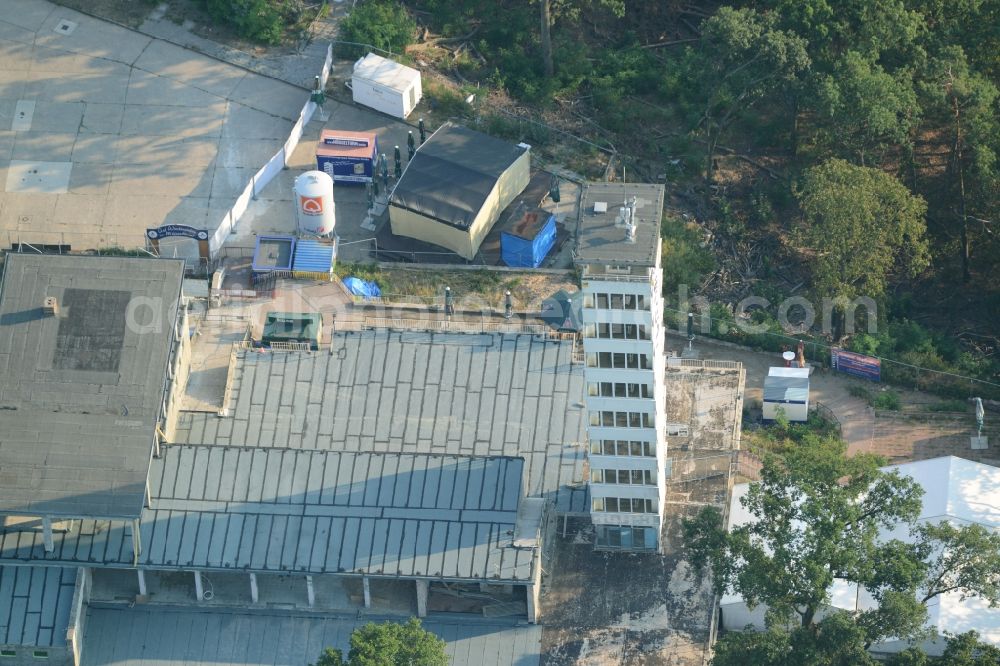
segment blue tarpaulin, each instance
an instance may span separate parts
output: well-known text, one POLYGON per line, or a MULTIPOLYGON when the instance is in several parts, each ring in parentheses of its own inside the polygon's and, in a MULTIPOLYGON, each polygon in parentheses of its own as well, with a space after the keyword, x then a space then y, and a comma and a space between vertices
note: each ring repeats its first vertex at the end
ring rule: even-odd
POLYGON ((557 233, 555 216, 547 214, 543 211, 529 211, 515 227, 515 232, 501 231, 501 258, 508 267, 518 267, 537 268, 543 261, 555 243, 557 233))
POLYGON ((343 284, 351 294, 361 296, 367 298, 376 298, 381 296, 381 290, 375 282, 365 281, 355 277, 348 277, 343 280, 343 284))

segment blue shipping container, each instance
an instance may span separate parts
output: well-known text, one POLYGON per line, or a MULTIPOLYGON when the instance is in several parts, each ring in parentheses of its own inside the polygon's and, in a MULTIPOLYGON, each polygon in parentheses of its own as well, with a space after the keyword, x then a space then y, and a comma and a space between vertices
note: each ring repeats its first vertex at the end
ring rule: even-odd
POLYGON ((556 242, 556 218, 550 214, 546 220, 532 237, 528 238, 506 231, 501 231, 501 258, 508 267, 518 267, 537 268, 544 260, 556 242))

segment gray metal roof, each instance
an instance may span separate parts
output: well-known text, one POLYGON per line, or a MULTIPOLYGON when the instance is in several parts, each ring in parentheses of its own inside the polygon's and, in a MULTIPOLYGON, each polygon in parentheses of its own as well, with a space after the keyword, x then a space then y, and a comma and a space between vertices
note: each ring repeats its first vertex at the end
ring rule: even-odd
POLYGON ((645 266, 654 266, 659 239, 665 192, 664 185, 655 184, 615 183, 595 182, 586 184, 582 195, 577 228, 577 241, 575 259, 577 263, 635 264, 645 266), (632 195, 636 197, 636 240, 633 244, 625 240, 625 227, 615 227, 615 221, 621 208, 632 195), (606 203, 606 213, 595 212, 594 203, 606 203))
POLYGON ((137 517, 141 509, 143 489, 164 383, 183 277, 183 261, 107 257, 10 254, 6 258, 0 301, 0 513, 63 516, 137 517), (45 297, 55 297, 60 305, 58 316, 46 315, 42 307, 45 297))
POLYGON ((799 403, 803 404, 807 402, 809 393, 809 379, 804 377, 767 376, 764 381, 763 398, 766 402, 799 403))
MULTIPOLYGON (((206 611, 145 607, 113 608, 90 608, 84 638, 82 666, 161 666, 165 664, 185 664, 191 666, 218 666, 222 664, 239 664, 243 666, 299 666, 314 662, 326 647, 340 648, 347 654, 351 631, 370 621, 382 621, 389 618, 368 616, 336 617, 261 611, 239 613, 216 608, 206 611)), ((542 627, 499 620, 479 619, 465 615, 454 617, 439 615, 423 619, 422 626, 446 640, 446 651, 455 666, 537 666, 539 661, 542 627)))
POLYGON ((583 367, 572 363, 572 342, 525 334, 460 334, 378 330, 333 333, 332 351, 263 353, 255 351, 240 352, 235 368, 229 417, 194 412, 182 414, 176 439, 179 443, 332 450, 516 456, 524 458, 527 471, 526 494, 554 500, 557 511, 588 511, 584 472, 585 414, 583 404, 583 367))
MULTIPOLYGON (((512 547, 524 464, 521 458, 407 454, 384 454, 238 447, 171 446, 150 466, 151 509, 144 510, 140 525, 143 550, 138 563, 151 568, 236 569, 262 572, 357 573, 391 576, 524 581, 532 576, 534 549, 512 547)), ((132 565, 131 542, 126 530, 109 523, 54 534, 55 552, 44 554, 40 532, 0 534, 0 559, 45 559, 56 562, 93 562, 110 566, 132 565)))
POLYGON ((61 647, 66 646, 66 634, 70 617, 77 574, 77 568, 38 566, 1 566, 0 571, 0 646, 61 647))
POLYGON ((445 123, 419 148, 392 191, 390 202, 391 206, 406 209, 461 229, 468 229, 503 173, 513 165, 525 152, 526 148, 450 123, 445 123))

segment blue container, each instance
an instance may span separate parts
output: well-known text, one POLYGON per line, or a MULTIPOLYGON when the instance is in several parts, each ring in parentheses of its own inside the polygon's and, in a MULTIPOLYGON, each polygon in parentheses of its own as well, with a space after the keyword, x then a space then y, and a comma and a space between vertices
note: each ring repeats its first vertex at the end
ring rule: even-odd
POLYGON ((541 224, 519 224, 515 226, 522 228, 515 232, 501 231, 501 258, 507 266, 514 267, 537 268, 544 260, 556 242, 556 218, 552 215, 548 215, 541 224))

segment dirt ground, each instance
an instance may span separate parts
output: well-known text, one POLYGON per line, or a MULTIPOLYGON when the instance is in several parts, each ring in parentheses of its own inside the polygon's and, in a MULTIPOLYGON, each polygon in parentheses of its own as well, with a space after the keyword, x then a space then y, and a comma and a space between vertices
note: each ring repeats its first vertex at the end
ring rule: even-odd
POLYGON ((539 311, 543 301, 559 290, 570 292, 579 291, 575 276, 569 271, 558 273, 539 273, 534 271, 456 270, 429 270, 425 268, 384 268, 371 264, 342 264, 337 267, 337 273, 341 278, 352 276, 375 281, 379 286, 384 297, 390 300, 420 299, 430 303, 443 298, 445 287, 450 287, 458 306, 467 301, 461 309, 477 309, 475 305, 484 303, 494 308, 503 307, 505 290, 511 291, 515 309, 527 311, 539 311))

